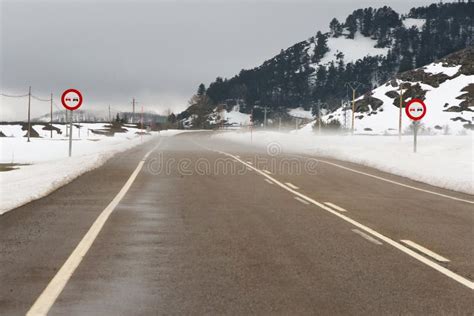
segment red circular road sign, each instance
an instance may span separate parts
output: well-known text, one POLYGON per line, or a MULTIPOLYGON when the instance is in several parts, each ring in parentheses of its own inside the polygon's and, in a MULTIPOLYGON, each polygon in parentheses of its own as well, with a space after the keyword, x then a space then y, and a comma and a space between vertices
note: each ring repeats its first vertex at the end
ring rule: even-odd
POLYGON ((406 115, 411 119, 415 121, 421 120, 425 115, 426 113, 426 106, 422 100, 418 99, 413 99, 406 105, 405 109, 406 115))
POLYGON ((82 95, 79 90, 73 89, 69 89, 64 91, 61 97, 61 101, 63 106, 67 109, 72 111, 77 109, 82 105, 83 99, 82 95))

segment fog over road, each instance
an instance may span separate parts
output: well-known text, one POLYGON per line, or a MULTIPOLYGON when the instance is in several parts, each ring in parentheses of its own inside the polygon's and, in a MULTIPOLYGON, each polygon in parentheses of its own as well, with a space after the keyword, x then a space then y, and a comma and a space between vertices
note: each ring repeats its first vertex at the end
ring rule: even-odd
POLYGON ((357 165, 326 159, 322 162, 310 157, 287 154, 277 143, 269 144, 266 151, 216 140, 204 132, 159 138, 117 155, 100 168, 85 174, 48 196, 0 216, 0 315, 17 315, 46 311, 53 315, 256 314, 474 314, 474 244, 473 196, 440 189, 357 165), (76 255, 84 236, 92 236, 83 258, 76 255), (93 223, 107 212, 111 212, 102 228, 93 223), (54 296, 54 284, 63 284, 58 293, 54 296), (64 271, 72 273, 70 279, 64 271))

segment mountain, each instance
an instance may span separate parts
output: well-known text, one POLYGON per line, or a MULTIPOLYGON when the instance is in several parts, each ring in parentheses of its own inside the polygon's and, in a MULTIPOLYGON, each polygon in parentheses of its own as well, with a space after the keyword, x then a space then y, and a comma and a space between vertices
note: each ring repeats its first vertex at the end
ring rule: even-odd
MULTIPOLYGON (((427 113, 422 122, 424 131, 430 133, 458 134, 468 130, 474 129, 473 121, 474 115, 474 46, 458 51, 425 66, 399 74, 396 79, 391 80, 358 98, 355 103, 355 133, 362 133, 393 134, 398 132, 398 123, 400 99, 400 89, 402 89, 402 105, 406 104, 413 98, 418 98, 423 100, 427 107, 427 113)), ((350 107, 341 107, 321 118, 326 123, 336 120, 349 128, 352 113, 350 107)), ((405 132, 411 128, 410 122, 403 111, 403 128, 405 132)))
MULTIPOLYGON (((473 39, 474 2, 441 3, 411 9, 407 15, 401 15, 389 7, 357 9, 342 22, 334 18, 329 25, 330 31, 326 33, 318 32, 308 40, 302 41, 285 50, 256 68, 244 70, 230 79, 217 78, 202 92, 206 95, 207 101, 199 104, 191 102, 189 109, 179 114, 178 119, 187 119, 192 115, 202 117, 210 114, 217 105, 229 106, 229 102, 241 101, 240 112, 249 113, 254 109, 254 121, 264 120, 260 109, 267 106, 269 117, 280 116, 290 108, 316 109, 316 103, 323 104, 326 109, 333 110, 340 106, 342 100, 348 100, 351 96, 347 82, 358 86, 358 94, 370 91, 392 78, 398 73, 426 65, 442 57, 470 46, 473 39)), ((196 127, 206 127, 205 120, 200 119, 196 127)))

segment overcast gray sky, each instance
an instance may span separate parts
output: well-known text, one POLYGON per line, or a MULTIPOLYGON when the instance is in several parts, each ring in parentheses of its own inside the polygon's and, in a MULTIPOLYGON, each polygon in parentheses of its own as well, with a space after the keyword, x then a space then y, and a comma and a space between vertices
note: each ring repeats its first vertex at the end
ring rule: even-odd
MULTIPOLYGON (((254 67, 278 53, 281 49, 314 35, 317 30, 327 30, 329 22, 334 16, 342 20, 356 8, 390 6, 404 14, 412 7, 429 4, 434 1, 416 0, 365 0, 361 1, 337 0, 224 1, 173 0, 163 1, 43 1, 1 0, 1 93, 24 94, 31 84, 34 94, 47 99, 52 91, 56 97, 56 103, 60 104, 57 96, 66 88, 72 87, 82 90, 85 99, 83 109, 104 109, 109 104, 119 110, 131 109, 130 101, 134 96, 148 110, 163 112, 169 108, 175 111, 183 110, 200 82, 208 84, 218 76, 231 77, 244 68, 254 67)), ((2 110, 0 120, 25 119, 27 101, 0 97, 2 110)), ((39 115, 48 112, 48 105, 34 100, 32 113, 39 115)))

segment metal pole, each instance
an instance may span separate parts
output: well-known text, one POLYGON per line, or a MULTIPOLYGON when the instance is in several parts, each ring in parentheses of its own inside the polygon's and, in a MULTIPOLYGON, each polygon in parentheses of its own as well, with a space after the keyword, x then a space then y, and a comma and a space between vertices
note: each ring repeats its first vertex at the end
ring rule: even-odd
POLYGON ((354 134, 354 130, 355 116, 355 89, 352 88, 353 93, 352 110, 352 118, 351 133, 354 134))
POLYGON ((31 124, 30 120, 30 116, 31 98, 31 86, 29 87, 28 102, 28 123, 27 138, 27 142, 30 142, 31 124))
POLYGON ((72 111, 70 111, 70 123, 69 140, 69 157, 71 157, 72 151, 72 122, 73 120, 72 111))
POLYGON ((413 122, 414 126, 414 153, 418 152, 417 151, 417 136, 418 122, 415 121, 413 122))
POLYGON ((402 127, 402 111, 403 95, 402 84, 400 81, 400 89, 399 96, 400 94, 399 107, 399 140, 401 140, 401 136, 402 132, 401 133, 402 127))
POLYGON ((321 108, 320 110, 321 105, 319 100, 317 105, 318 107, 318 133, 321 134, 321 110, 320 112, 321 108))
POLYGON ((132 117, 131 121, 132 125, 134 123, 135 113, 135 98, 133 98, 132 103, 132 117))
POLYGON ((53 124, 52 126, 53 122, 53 93, 51 93, 50 106, 50 123, 51 127, 50 125, 51 130, 50 133, 50 137, 53 138, 53 124))
POLYGON ((253 142, 253 107, 251 113, 250 127, 250 131, 251 145, 253 142))
POLYGON ((69 134, 68 119, 68 110, 65 110, 65 119, 64 123, 65 122, 66 132, 66 136, 67 138, 69 134))
POLYGON ((265 106, 264 109, 264 129, 268 128, 267 127, 267 106, 265 106))

